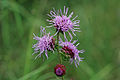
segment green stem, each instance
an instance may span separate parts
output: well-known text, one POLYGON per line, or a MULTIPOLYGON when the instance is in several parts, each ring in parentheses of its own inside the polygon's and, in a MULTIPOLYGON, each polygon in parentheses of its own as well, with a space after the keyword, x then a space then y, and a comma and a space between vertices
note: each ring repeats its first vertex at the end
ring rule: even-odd
POLYGON ((64 80, 64 76, 62 76, 62 80, 64 80))
MULTIPOLYGON (((59 58, 60 64, 62 64, 62 58, 59 51, 59 31, 57 34, 57 50, 59 58)), ((62 77, 62 80, 64 80, 64 77, 62 77)))
POLYGON ((59 50, 59 33, 58 31, 57 38, 57 50, 59 58, 60 64, 62 64, 62 60, 59 50))

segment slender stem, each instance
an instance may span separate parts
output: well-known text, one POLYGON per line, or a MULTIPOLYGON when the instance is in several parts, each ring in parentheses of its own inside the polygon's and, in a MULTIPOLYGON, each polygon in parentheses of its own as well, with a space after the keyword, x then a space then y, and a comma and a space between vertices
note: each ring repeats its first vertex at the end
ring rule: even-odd
POLYGON ((57 34, 57 50, 59 58, 60 64, 62 64, 62 60, 59 50, 59 31, 57 34))
MULTIPOLYGON (((59 58, 60 64, 62 64, 62 58, 59 51, 59 31, 57 34, 57 50, 59 58)), ((64 77, 62 77, 62 80, 64 80, 64 77)))
POLYGON ((62 76, 62 80, 64 80, 64 76, 62 76))

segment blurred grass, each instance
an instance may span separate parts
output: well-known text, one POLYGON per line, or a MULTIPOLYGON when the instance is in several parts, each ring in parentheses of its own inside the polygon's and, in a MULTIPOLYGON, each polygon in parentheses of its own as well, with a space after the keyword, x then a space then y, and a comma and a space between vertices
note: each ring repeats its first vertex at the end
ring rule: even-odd
MULTIPOLYGON (((45 20, 49 17, 45 14, 48 14, 53 7, 57 9, 62 8, 62 10, 64 5, 68 7, 69 7, 69 13, 74 10, 74 14, 73 17, 76 15, 80 16, 76 19, 80 19, 80 27, 82 32, 81 33, 77 33, 77 37, 74 38, 80 40, 80 44, 79 49, 85 49, 85 53, 79 56, 84 57, 84 60, 77 69, 75 66, 70 64, 66 62, 63 63, 67 66, 67 71, 65 76, 65 80, 71 80, 69 79, 76 80, 120 80, 120 46, 120 1, 118 0, 84 0, 70 0, 72 1, 66 0, 12 0, 0 0, 0 80, 60 80, 54 75, 53 71, 55 70, 52 68, 56 65, 58 61, 56 55, 52 55, 52 53, 49 54, 49 59, 44 61, 43 60, 42 58, 35 60, 34 59, 35 56, 32 56, 33 51, 32 47, 32 43, 34 43, 32 33, 39 34, 39 30, 40 26, 47 26, 48 24, 45 20)), ((51 31, 51 34, 54 34, 55 30, 55 29, 51 28, 46 31, 51 31)))

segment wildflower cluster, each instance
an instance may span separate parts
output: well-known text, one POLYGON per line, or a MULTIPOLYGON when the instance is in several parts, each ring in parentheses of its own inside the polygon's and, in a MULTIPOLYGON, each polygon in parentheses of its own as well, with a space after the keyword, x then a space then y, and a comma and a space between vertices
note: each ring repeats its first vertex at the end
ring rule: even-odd
MULTIPOLYGON (((68 13, 68 9, 67 7, 66 9, 64 5, 64 10, 63 13, 61 9, 60 9, 56 11, 53 7, 53 10, 49 12, 51 13, 47 15, 51 18, 46 20, 48 21, 50 25, 51 24, 50 26, 45 26, 48 27, 52 27, 56 28, 56 32, 55 34, 51 36, 50 33, 51 32, 47 33, 46 32, 45 28, 41 27, 40 32, 41 32, 41 36, 39 37, 34 34, 34 38, 33 39, 37 40, 37 43, 33 45, 34 51, 33 55, 34 54, 38 54, 37 55, 35 58, 36 59, 37 57, 41 57, 42 53, 43 55, 44 53, 48 60, 48 51, 53 51, 53 53, 56 49, 54 48, 57 48, 58 52, 58 54, 62 54, 58 57, 63 57, 68 58, 68 61, 69 59, 70 63, 73 63, 74 62, 76 67, 78 66, 80 61, 82 61, 82 59, 79 55, 79 53, 83 53, 85 51, 83 50, 78 50, 77 47, 79 44, 78 42, 76 45, 74 44, 78 41, 76 40, 75 39, 72 43, 73 37, 72 35, 76 36, 75 31, 80 32, 79 29, 81 28, 78 28, 80 20, 75 20, 77 16, 75 18, 71 19, 73 14, 73 11, 69 16, 68 13), (69 35, 71 39, 70 40, 69 42, 68 40, 65 33, 68 32, 69 35), (64 37, 65 41, 62 40, 59 34, 62 33, 64 37), (55 39, 54 38, 56 35, 57 37, 57 39, 55 39), (59 47, 55 47, 56 44, 59 47), (71 35, 71 31, 73 33, 71 35), (56 40, 58 41, 56 42, 55 40, 56 40)), ((66 71, 64 70, 66 70, 65 66, 61 63, 57 65, 56 66, 54 69, 54 73, 58 76, 62 76, 64 75, 66 71)), ((64 60, 63 58, 60 59, 64 60)))

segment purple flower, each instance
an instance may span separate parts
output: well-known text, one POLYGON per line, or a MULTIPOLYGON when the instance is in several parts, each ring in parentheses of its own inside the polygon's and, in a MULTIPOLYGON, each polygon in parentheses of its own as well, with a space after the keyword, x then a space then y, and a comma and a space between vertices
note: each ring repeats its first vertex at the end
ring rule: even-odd
POLYGON ((73 45, 78 41, 76 40, 72 43, 67 41, 65 42, 61 41, 60 44, 61 47, 62 45, 62 52, 66 53, 65 54, 70 56, 70 62, 73 63, 73 61, 74 61, 76 68, 78 64, 79 66, 79 62, 82 61, 83 58, 81 58, 79 57, 79 53, 83 53, 85 51, 83 50, 78 50, 76 47, 80 44, 78 43, 77 45, 73 45))
POLYGON ((33 32, 34 38, 33 39, 37 40, 37 43, 33 45, 32 49, 33 47, 34 49, 34 53, 33 54, 40 52, 35 58, 36 60, 37 57, 41 57, 41 55, 44 51, 47 58, 48 60, 48 55, 47 51, 54 51, 55 39, 54 40, 52 35, 51 37, 49 32, 49 34, 46 34, 46 32, 45 28, 42 28, 42 26, 40 31, 41 33, 41 37, 35 36, 35 35, 33 32))
POLYGON ((56 75, 61 77, 62 76, 65 74, 66 70, 65 66, 61 64, 57 64, 55 68, 54 66, 54 72, 56 75))
POLYGON ((64 12, 62 13, 61 9, 57 11, 56 12, 54 8, 53 7, 53 11, 49 12, 51 13, 47 15, 52 18, 50 19, 52 20, 46 20, 50 22, 51 23, 48 23, 53 25, 47 27, 51 27, 54 26, 57 30, 58 33, 59 31, 64 33, 64 37, 66 38, 65 32, 68 32, 72 40, 72 36, 70 32, 69 31, 70 29, 75 36, 77 35, 74 33, 76 31, 81 32, 77 30, 81 28, 76 28, 73 26, 79 26, 79 24, 80 20, 75 20, 75 19, 77 16, 71 20, 71 18, 73 14, 73 11, 68 17, 67 12, 68 14, 68 8, 65 8, 65 5, 64 8, 64 12))

